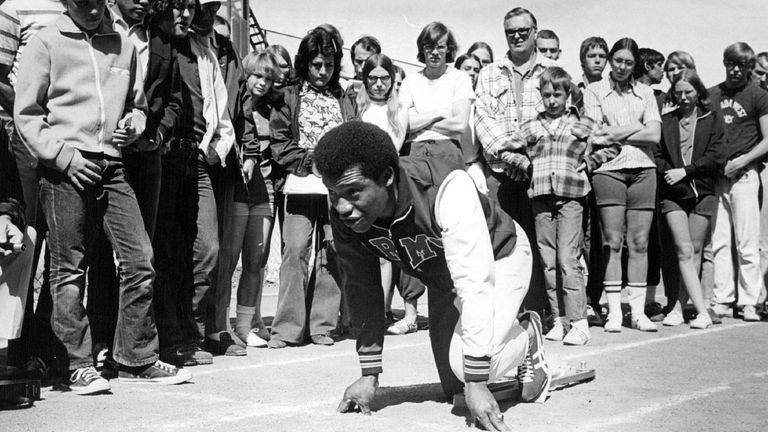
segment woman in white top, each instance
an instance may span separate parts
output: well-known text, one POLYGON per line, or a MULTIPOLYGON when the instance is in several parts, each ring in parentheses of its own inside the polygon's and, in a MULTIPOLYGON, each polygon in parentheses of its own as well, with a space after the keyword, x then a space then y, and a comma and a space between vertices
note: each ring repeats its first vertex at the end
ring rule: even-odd
POLYGON ((459 168, 463 168, 464 164, 460 144, 460 139, 468 124, 471 103, 476 99, 470 78, 465 74, 448 65, 447 62, 453 62, 457 49, 455 38, 445 25, 439 22, 432 22, 423 29, 417 40, 418 60, 426 65, 424 69, 405 78, 400 93, 400 101, 409 112, 409 131, 410 155, 441 158, 454 164, 459 168))
MULTIPOLYGON (((381 54, 370 56, 365 62, 362 71, 362 80, 365 90, 358 93, 357 102, 360 119, 365 122, 374 124, 388 133, 398 153, 402 147, 408 127, 408 111, 402 108, 399 102, 396 82, 398 73, 396 67, 388 56, 381 54)), ((381 260, 381 274, 385 303, 385 311, 388 321, 392 322, 391 303, 395 279, 405 302, 405 315, 402 320, 391 324, 388 329, 389 334, 405 334, 415 332, 417 328, 417 304, 418 298, 424 291, 423 286, 418 280, 402 273, 391 265, 389 261, 381 260)))

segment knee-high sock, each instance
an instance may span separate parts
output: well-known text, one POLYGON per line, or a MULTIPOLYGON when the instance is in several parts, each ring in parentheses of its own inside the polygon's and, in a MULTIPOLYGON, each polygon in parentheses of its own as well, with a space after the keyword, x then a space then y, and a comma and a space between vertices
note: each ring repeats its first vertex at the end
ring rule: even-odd
POLYGON ((630 283, 627 284, 629 302, 633 317, 637 317, 641 315, 645 315, 644 309, 646 296, 647 286, 645 283, 630 283))

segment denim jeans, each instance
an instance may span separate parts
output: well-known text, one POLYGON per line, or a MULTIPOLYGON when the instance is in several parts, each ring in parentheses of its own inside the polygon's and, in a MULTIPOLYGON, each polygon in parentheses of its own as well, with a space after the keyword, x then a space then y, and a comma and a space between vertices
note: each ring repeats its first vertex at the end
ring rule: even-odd
POLYGON ((582 224, 584 200, 564 198, 551 195, 533 197, 532 204, 536 229, 537 243, 543 265, 547 294, 552 312, 555 317, 565 316, 568 323, 586 318, 586 293, 583 269, 580 261, 582 241, 582 224))
POLYGON ((48 241, 50 253, 50 280, 53 309, 51 320, 52 328, 67 349, 71 369, 93 365, 90 326, 83 302, 86 268, 94 252, 95 233, 102 228, 116 254, 120 268, 119 308, 117 314, 117 328, 114 339, 113 356, 116 361, 127 366, 141 366, 153 363, 158 359, 158 338, 152 311, 153 283, 155 274, 152 265, 152 248, 144 227, 134 193, 126 181, 124 166, 121 160, 94 153, 83 152, 83 156, 100 166, 102 179, 94 185, 86 187, 84 191, 78 191, 65 175, 46 167, 40 167, 40 200, 49 228, 48 241))
MULTIPOLYGON (((91 326, 93 344, 101 343, 111 346, 117 323, 118 297, 119 287, 113 256, 113 251, 104 233, 100 230, 95 244, 96 252, 90 264, 88 272, 88 301, 86 307, 91 326)), ((153 237, 159 200, 161 173, 161 164, 159 150, 154 151, 127 153, 123 157, 127 181, 135 193, 145 228, 151 240, 153 237)))
POLYGON ((208 165, 202 152, 194 149, 188 150, 175 148, 162 157, 162 176, 156 233, 154 239, 157 273, 155 309, 161 346, 165 349, 179 344, 198 343, 204 338, 203 320, 203 298, 211 285, 211 276, 217 261, 219 247, 217 210, 208 165))
POLYGON ((336 328, 339 313, 341 294, 335 253, 330 248, 325 235, 330 232, 327 199, 326 195, 286 195, 284 200, 285 210, 285 218, 282 228, 284 248, 282 255, 277 309, 273 323, 272 334, 277 339, 292 343, 301 343, 307 334, 311 335, 326 334, 336 328), (315 243, 315 256, 314 269, 310 278, 309 269, 309 261, 313 239, 315 243))

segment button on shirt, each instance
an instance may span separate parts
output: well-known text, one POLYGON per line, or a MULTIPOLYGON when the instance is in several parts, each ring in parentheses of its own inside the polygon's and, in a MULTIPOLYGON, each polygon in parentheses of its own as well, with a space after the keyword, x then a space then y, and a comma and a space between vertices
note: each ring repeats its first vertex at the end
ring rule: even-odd
POLYGON ((476 90, 477 98, 476 103, 475 132, 484 150, 487 162, 493 171, 503 172, 507 164, 499 158, 498 152, 502 146, 507 146, 513 135, 519 128, 519 124, 534 119, 543 109, 539 88, 539 77, 547 67, 558 66, 556 62, 539 54, 528 71, 519 70, 515 73, 515 68, 508 56, 482 69, 479 73, 476 90), (514 79, 517 72, 518 80, 514 79))
MULTIPOLYGON (((585 115, 599 121, 608 126, 626 126, 638 122, 646 126, 651 122, 661 122, 659 111, 652 88, 644 84, 632 80, 623 91, 614 80, 610 77, 588 85, 584 92, 584 111, 585 115)), ((623 145, 620 154, 614 159, 600 167, 596 172, 613 171, 622 169, 641 168, 655 168, 655 163, 645 152, 632 145, 623 145)))

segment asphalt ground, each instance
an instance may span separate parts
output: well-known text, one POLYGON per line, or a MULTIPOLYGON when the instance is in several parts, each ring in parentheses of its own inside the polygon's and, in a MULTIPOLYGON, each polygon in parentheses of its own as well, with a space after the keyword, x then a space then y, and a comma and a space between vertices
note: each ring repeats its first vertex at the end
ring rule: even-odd
MULTIPOLYGON (((276 350, 249 348, 247 357, 216 357, 213 365, 192 367, 195 382, 176 386, 125 385, 113 380, 111 394, 84 397, 43 388, 42 399, 29 409, 0 412, 0 431, 253 431, 467 431, 466 410, 454 409, 442 394, 429 345, 428 331, 422 330, 406 336, 387 336, 384 351, 384 373, 372 416, 334 412, 346 387, 360 375, 353 339, 342 340, 330 347, 312 345, 276 350)), ((501 407, 508 425, 518 431, 765 431, 768 393, 768 324, 726 319, 724 323, 706 330, 690 330, 687 325, 663 328, 657 333, 644 333, 626 328, 619 334, 605 334, 600 327, 592 328, 592 341, 585 347, 567 347, 547 340, 545 347, 549 365, 568 364, 596 369, 596 380, 553 392, 544 404, 503 403, 501 407)), ((276 288, 268 284, 262 305, 265 316, 273 315, 276 302, 276 288)), ((419 313, 426 313, 425 298, 419 313)))

